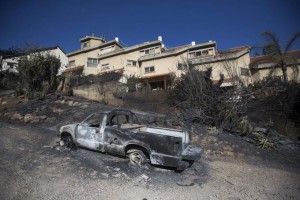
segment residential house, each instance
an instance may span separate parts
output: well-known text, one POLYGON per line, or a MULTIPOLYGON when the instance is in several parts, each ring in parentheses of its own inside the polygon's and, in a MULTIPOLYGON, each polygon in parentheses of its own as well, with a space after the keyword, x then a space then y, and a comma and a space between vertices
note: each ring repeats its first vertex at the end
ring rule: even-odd
POLYGON ((152 89, 161 88, 166 89, 172 85, 172 80, 176 77, 180 77, 182 73, 185 73, 187 67, 192 66, 200 70, 205 70, 209 67, 213 67, 212 79, 217 82, 220 78, 220 74, 224 74, 225 77, 223 86, 227 86, 237 84, 238 80, 244 79, 243 83, 248 85, 251 81, 251 77, 249 71, 249 65, 250 61, 249 50, 247 46, 232 49, 222 52, 218 52, 216 46, 216 41, 211 41, 200 44, 193 43, 169 49, 163 44, 161 35, 155 40, 128 47, 124 47, 118 42, 118 38, 107 42, 100 38, 92 36, 88 36, 81 39, 81 49, 77 51, 67 54, 69 59, 69 67, 74 68, 83 67, 83 74, 87 75, 92 74, 99 74, 119 70, 123 70, 124 76, 120 82, 126 82, 126 77, 133 75, 139 77, 140 81, 149 84, 152 89), (231 71, 228 73, 229 68, 231 71), (226 67, 228 68, 226 72, 226 67))
POLYGON ((98 57, 103 54, 116 51, 124 47, 118 42, 118 38, 115 38, 115 40, 107 41, 99 37, 91 36, 87 36, 85 37, 80 39, 81 47, 79 50, 72 52, 67 54, 69 62, 68 63, 68 67, 71 68, 83 68, 83 74, 87 75, 92 74, 96 74, 103 69, 108 67, 103 66, 103 68, 99 67, 98 57))
POLYGON ((60 69, 59 67, 58 75, 59 75, 65 70, 68 63, 68 58, 63 50, 58 46, 54 46, 54 47, 43 48, 36 50, 31 51, 27 53, 23 54, 19 56, 9 56, 3 57, 2 62, 2 69, 0 70, 4 71, 17 72, 17 69, 19 61, 22 56, 31 56, 37 53, 44 55, 48 54, 56 57, 60 60, 61 64, 60 69))
MULTIPOLYGON (((275 56, 269 55, 261 55, 263 56, 259 56, 251 57, 251 61, 250 68, 254 82, 256 82, 264 80, 268 78, 279 79, 277 80, 283 81, 283 74, 282 70, 279 65, 275 62, 276 60, 275 56)), ((300 50, 293 50, 295 51, 290 51, 283 55, 286 60, 287 72, 288 81, 293 81, 300 82, 300 50)))
POLYGON ((141 76, 141 80, 148 79, 151 83, 152 79, 157 81, 160 77, 160 82, 164 81, 164 89, 168 80, 166 76, 172 77, 172 75, 178 77, 184 72, 187 67, 197 69, 201 71, 205 71, 209 68, 212 68, 212 73, 210 78, 212 79, 214 83, 218 82, 223 75, 225 77, 221 86, 233 86, 242 83, 248 86, 251 81, 251 77, 249 69, 250 58, 249 51, 249 47, 245 46, 236 48, 233 48, 223 52, 218 52, 215 41, 210 41, 205 43, 197 44, 193 41, 191 44, 166 50, 160 54, 155 54, 140 58, 139 61, 142 61, 142 67, 146 66, 141 76), (154 73, 150 74, 146 73, 147 66, 154 66, 154 73))

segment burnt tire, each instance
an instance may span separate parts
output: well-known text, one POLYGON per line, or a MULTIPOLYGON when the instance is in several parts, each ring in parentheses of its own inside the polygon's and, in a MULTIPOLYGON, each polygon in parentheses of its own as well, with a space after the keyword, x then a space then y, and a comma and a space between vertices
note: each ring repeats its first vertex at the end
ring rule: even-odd
POLYGON ((138 166, 141 166, 147 163, 147 158, 145 154, 140 150, 132 149, 132 150, 127 151, 129 159, 131 164, 138 166))
POLYGON ((71 148, 75 147, 72 136, 70 135, 65 135, 61 137, 61 141, 63 141, 63 145, 69 148, 71 148))

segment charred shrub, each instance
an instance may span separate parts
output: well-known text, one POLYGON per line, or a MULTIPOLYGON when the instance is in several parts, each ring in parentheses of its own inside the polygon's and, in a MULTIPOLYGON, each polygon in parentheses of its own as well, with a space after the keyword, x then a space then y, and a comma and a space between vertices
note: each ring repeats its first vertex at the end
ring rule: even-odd
POLYGON ((17 85, 18 75, 16 73, 7 71, 1 71, 0 74, 0 89, 14 89, 12 90, 16 89, 17 85))
POLYGON ((211 80, 209 79, 210 73, 209 71, 203 72, 196 70, 192 70, 181 76, 176 82, 173 90, 169 91, 168 96, 169 105, 176 108, 180 113, 182 120, 187 123, 195 123, 195 122, 203 124, 217 124, 218 118, 218 111, 217 111, 220 100, 218 97, 222 92, 219 87, 214 87, 211 80))
POLYGON ((220 84, 214 84, 210 78, 212 69, 210 68, 206 71, 191 70, 184 74, 177 80, 176 80, 174 88, 168 92, 168 102, 170 106, 176 108, 179 114, 179 120, 188 126, 195 124, 214 126, 221 128, 232 129, 236 129, 243 116, 246 111, 245 103, 244 99, 240 98, 240 94, 242 90, 234 87, 225 89, 219 87, 220 84))

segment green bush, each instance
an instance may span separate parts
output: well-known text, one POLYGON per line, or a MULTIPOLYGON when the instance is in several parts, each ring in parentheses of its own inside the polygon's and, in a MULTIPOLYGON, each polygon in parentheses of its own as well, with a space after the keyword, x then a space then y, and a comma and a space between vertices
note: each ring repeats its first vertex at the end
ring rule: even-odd
POLYGON ((57 76, 58 70, 61 64, 59 59, 54 56, 48 54, 44 55, 40 54, 34 54, 29 56, 25 56, 20 59, 18 68, 19 76, 19 81, 16 94, 23 94, 28 97, 33 97, 35 92, 40 92, 43 96, 51 92, 55 91, 57 87, 57 76))

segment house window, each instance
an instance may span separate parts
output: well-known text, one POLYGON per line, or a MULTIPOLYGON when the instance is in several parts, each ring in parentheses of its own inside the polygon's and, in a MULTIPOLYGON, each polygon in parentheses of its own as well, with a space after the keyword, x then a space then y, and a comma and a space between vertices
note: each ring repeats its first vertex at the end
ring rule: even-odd
POLYGON ((155 72, 153 71, 155 71, 155 67, 153 66, 149 67, 145 67, 145 73, 155 72))
POLYGON ((192 58, 204 56, 208 56, 213 55, 213 49, 203 49, 205 50, 200 50, 192 52, 189 53, 189 57, 192 58))
POLYGON ((198 57, 202 55, 202 51, 197 51, 196 53, 195 51, 195 56, 198 57))
POLYGON ((83 48, 90 47, 90 42, 84 42, 82 45, 83 48))
POLYGON ((97 67, 97 58, 88 58, 87 63, 87 67, 97 67))
POLYGON ((149 49, 145 50, 145 54, 148 55, 146 54, 151 54, 155 53, 155 49, 153 48, 151 49, 149 49))
POLYGON ((104 63, 106 64, 102 64, 100 70, 103 70, 110 69, 110 64, 108 63, 104 63))
POLYGON ((144 55, 154 54, 155 53, 155 49, 160 47, 158 47, 157 45, 157 47, 153 47, 146 49, 140 51, 140 52, 144 52, 146 54, 144 55))
POLYGON ((71 60, 70 62, 69 60, 69 66, 72 66, 70 67, 75 66, 75 60, 71 60))
POLYGON ((127 66, 137 67, 137 61, 133 60, 127 60, 127 66))
POLYGON ((244 76, 250 76, 250 73, 248 68, 242 68, 241 66, 241 75, 244 76))
POLYGON ((179 63, 178 61, 177 65, 177 69, 180 70, 187 69, 188 65, 185 63, 179 63))
POLYGON ((195 56, 195 52, 191 52, 193 53, 189 53, 190 58, 194 58, 195 56))
POLYGON ((208 55, 208 53, 209 55, 208 50, 204 50, 200 53, 203 55, 208 55))

